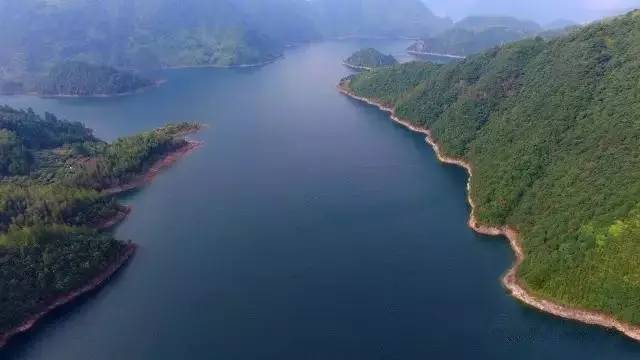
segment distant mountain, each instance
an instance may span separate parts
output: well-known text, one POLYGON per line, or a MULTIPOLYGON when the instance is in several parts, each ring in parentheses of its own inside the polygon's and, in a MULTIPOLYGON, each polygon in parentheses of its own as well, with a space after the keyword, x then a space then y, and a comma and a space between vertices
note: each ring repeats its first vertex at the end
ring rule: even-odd
MULTIPOLYGON (((130 69, 142 69, 181 66, 229 66, 262 63, 274 60, 282 54, 284 43, 292 40, 282 34, 295 34, 297 40, 305 41, 314 37, 311 25, 303 25, 292 4, 290 10, 284 0, 264 0, 260 3, 261 15, 245 12, 250 4, 244 0, 215 0, 211 1, 191 0, 61 0, 55 1, 23 0, 2 0, 0 4, 0 88, 12 90, 31 87, 34 80, 47 73, 53 66, 68 61, 77 61, 130 69)), ((291 4, 298 3, 294 0, 288 0, 291 4)))
POLYGON ((501 27, 511 29, 509 30, 525 33, 535 33, 543 30, 540 25, 533 21, 521 20, 514 17, 502 16, 471 16, 465 18, 454 24, 454 28, 472 31, 482 31, 490 28, 501 27))
POLYGON ((477 53, 495 46, 501 45, 539 34, 543 30, 541 26, 534 22, 521 20, 510 17, 488 16, 475 16, 466 18, 454 24, 453 28, 434 36, 424 38, 409 47, 408 52, 415 54, 435 54, 462 57, 477 53))
POLYGON ((436 16, 429 10, 421 0, 311 0, 316 25, 323 35, 329 37, 418 37, 442 31, 452 25, 451 20, 436 16))
POLYGON ((344 64, 352 68, 369 70, 370 69, 398 64, 398 61, 391 55, 386 55, 373 48, 368 48, 366 49, 362 49, 356 52, 343 62, 344 64))
POLYGON ((0 93, 15 93, 34 88, 41 77, 46 76, 54 66, 70 61, 75 61, 127 70, 198 66, 230 66, 263 64, 274 60, 281 56, 287 45, 317 40, 322 38, 351 37, 419 37, 441 31, 451 26, 451 21, 436 16, 419 0, 137 0, 0 0, 0 93))
POLYGON ((580 25, 576 22, 571 20, 565 19, 557 19, 545 25, 544 28, 546 30, 552 30, 563 29, 569 27, 573 27, 578 26, 580 25))
POLYGON ((495 46, 523 39, 526 35, 520 32, 501 27, 496 27, 476 32, 463 29, 453 29, 445 32, 435 37, 426 38, 418 41, 409 47, 408 52, 416 54, 448 55, 464 57, 487 49, 495 46))
POLYGON ((307 0, 232 0, 235 5, 243 12, 245 18, 245 22, 258 31, 285 44, 290 44, 301 43, 321 39, 321 34, 315 25, 311 5, 307 0))

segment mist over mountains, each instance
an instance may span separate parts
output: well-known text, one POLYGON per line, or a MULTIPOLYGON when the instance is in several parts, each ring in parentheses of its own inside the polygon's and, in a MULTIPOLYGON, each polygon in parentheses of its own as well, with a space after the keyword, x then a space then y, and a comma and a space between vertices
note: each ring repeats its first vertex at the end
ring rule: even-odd
POLYGON ((561 1, 551 0, 529 1, 495 0, 459 0, 453 1, 431 0, 423 0, 425 4, 440 16, 447 16, 458 19, 471 15, 507 15, 534 20, 544 25, 560 19, 565 19, 580 23, 589 22, 600 18, 622 14, 631 9, 640 7, 640 0, 565 0, 561 1))
POLYGON ((133 70, 190 66, 229 66, 266 63, 281 56, 285 46, 328 38, 355 37, 416 37, 441 30, 451 25, 450 20, 437 17, 419 0, 216 0, 210 1, 194 0, 0 0, 0 91, 35 88, 37 80, 57 64, 67 61, 77 61, 133 70))
MULTIPOLYGON (((38 82, 55 66, 68 61, 81 62, 133 71, 171 67, 248 65, 267 63, 280 57, 287 46, 325 39, 348 38, 423 38, 451 29, 454 25, 452 19, 434 14, 429 7, 433 7, 442 13, 504 13, 536 15, 525 2, 486 1, 465 0, 449 4, 433 0, 147 0, 0 0, 0 93, 24 92, 38 87, 38 82)), ((558 14, 573 19, 589 11, 613 9, 630 4, 636 0, 604 1, 608 6, 590 0, 574 1, 569 4, 554 4, 546 14, 550 18, 558 14)), ((539 26, 531 21, 530 27, 539 26)))

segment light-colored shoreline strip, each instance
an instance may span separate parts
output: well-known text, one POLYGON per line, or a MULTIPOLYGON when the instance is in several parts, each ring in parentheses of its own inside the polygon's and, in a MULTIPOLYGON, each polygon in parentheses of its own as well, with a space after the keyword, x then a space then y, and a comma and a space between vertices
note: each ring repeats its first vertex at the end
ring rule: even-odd
POLYGON ((354 70, 361 71, 371 71, 374 69, 371 67, 362 66, 354 65, 350 64, 345 61, 344 63, 343 61, 343 66, 350 68, 354 70))
POLYGON ((407 50, 407 53, 411 55, 422 56, 430 56, 443 57, 457 59, 466 59, 466 56, 455 55, 451 54, 438 53, 430 52, 426 52, 411 50, 407 50))
POLYGON ((542 298, 530 293, 521 283, 517 277, 518 270, 524 259, 524 251, 517 231, 509 226, 493 227, 480 224, 476 219, 476 208, 471 195, 471 179, 473 171, 470 163, 460 159, 448 157, 443 154, 440 146, 434 138, 430 130, 414 126, 407 121, 398 117, 393 109, 373 100, 358 96, 350 91, 344 84, 340 84, 337 89, 343 94, 355 99, 377 107, 381 110, 390 114, 390 118, 395 122, 404 126, 412 131, 426 135, 426 142, 431 146, 440 162, 455 165, 463 168, 468 172, 467 191, 467 197, 471 210, 468 225, 475 231, 483 235, 498 236, 503 236, 507 238, 516 258, 514 263, 502 279, 503 286, 517 299, 523 303, 542 311, 566 319, 617 330, 636 341, 640 341, 640 326, 635 326, 616 319, 609 315, 599 312, 570 307, 542 298))

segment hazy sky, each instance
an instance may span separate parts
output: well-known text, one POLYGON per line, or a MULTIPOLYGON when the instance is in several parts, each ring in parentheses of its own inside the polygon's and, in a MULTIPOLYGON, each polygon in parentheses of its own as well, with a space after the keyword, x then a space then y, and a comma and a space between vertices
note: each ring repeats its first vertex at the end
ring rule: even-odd
POLYGON ((548 22, 559 18, 563 18, 581 22, 619 13, 622 10, 633 8, 640 8, 640 0, 423 0, 436 14, 449 16, 456 20, 467 15, 480 14, 494 14, 513 15, 542 22, 548 22))

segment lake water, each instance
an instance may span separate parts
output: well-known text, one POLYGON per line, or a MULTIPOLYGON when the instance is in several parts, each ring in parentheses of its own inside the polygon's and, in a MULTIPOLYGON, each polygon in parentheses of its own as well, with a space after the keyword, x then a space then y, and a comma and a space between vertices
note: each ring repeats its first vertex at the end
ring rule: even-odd
POLYGON ((478 236, 466 226, 469 210, 465 200, 465 171, 439 164, 423 138, 389 121, 386 113, 338 94, 334 85, 349 72, 340 62, 359 47, 373 45, 386 52, 401 53, 406 42, 326 42, 289 50, 283 60, 260 68, 172 70, 155 74, 168 80, 162 87, 124 98, 47 100, 30 97, 1 97, 0 103, 49 111, 66 118, 85 122, 106 140, 156 127, 171 121, 194 120, 211 126, 196 136, 206 142, 205 146, 177 163, 147 187, 123 200, 135 208, 130 218, 117 229, 117 237, 140 243, 138 256, 102 290, 53 314, 32 332, 13 341, 0 355, 2 359, 56 360, 83 359, 293 359, 423 359, 436 358, 513 359, 638 359, 640 346, 616 333, 555 318, 524 307, 506 294, 498 281, 514 258, 504 239, 478 236))

